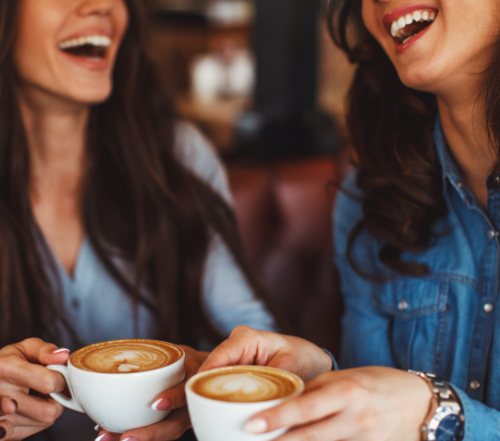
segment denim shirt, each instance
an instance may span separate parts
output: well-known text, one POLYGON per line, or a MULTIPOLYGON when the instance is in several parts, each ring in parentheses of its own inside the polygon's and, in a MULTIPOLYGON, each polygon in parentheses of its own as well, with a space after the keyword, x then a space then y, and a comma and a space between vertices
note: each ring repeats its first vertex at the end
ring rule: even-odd
MULTIPOLYGON (((492 175, 488 180, 488 209, 486 213, 463 182, 463 178, 445 142, 440 125, 436 124, 435 144, 441 165, 443 181, 442 191, 449 212, 435 224, 435 232, 439 235, 431 248, 420 254, 403 253, 403 258, 426 264, 431 271, 424 277, 399 276, 384 282, 373 282, 360 277, 350 266, 346 258, 347 237, 362 216, 361 195, 356 185, 355 173, 348 177, 337 199, 334 215, 335 256, 341 279, 341 289, 345 304, 341 361, 342 368, 369 365, 390 366, 405 370, 410 369, 433 373, 453 386, 461 401, 465 418, 464 441, 487 441, 500 440, 500 290, 499 282, 500 176, 492 175)), ((353 254, 360 267, 371 274, 387 274, 387 268, 381 264, 378 255, 381 243, 364 231, 355 243, 353 254)))

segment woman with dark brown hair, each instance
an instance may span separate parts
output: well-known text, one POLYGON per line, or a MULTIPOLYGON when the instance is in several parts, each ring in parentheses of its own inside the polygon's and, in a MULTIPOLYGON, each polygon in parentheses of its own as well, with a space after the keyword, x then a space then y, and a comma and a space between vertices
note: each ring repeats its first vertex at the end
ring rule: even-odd
POLYGON ((358 66, 349 95, 348 124, 355 152, 355 169, 337 200, 334 221, 336 258, 345 306, 340 363, 344 370, 323 373, 329 368, 328 358, 320 349, 303 340, 241 328, 208 358, 202 369, 227 364, 251 362, 257 352, 259 363, 280 366, 294 371, 311 380, 304 395, 249 421, 247 430, 258 433, 285 427, 292 429, 278 441, 321 440, 464 441, 492 441, 500 438, 500 241, 500 3, 496 0, 329 0, 329 13, 334 40, 358 66))
MULTIPOLYGON (((263 328, 274 328, 274 321, 262 300, 256 297, 254 284, 244 268, 225 175, 212 149, 194 129, 175 120, 174 112, 146 56, 144 0, 0 0, 0 440, 22 440, 52 425, 63 409, 45 395, 64 387, 61 377, 43 366, 67 361, 69 349, 97 341, 137 337, 157 338, 190 345, 212 345, 240 322, 263 328)), ((119 438, 140 441, 177 439, 189 424, 181 386, 157 398, 155 410, 175 409, 166 422, 124 434, 119 438)), ((93 432, 89 421, 68 413, 42 436, 54 440, 90 440, 93 432)), ((205 355, 186 346, 188 376, 196 371, 205 355)), ((100 433, 99 440, 118 439, 115 435, 100 433)))

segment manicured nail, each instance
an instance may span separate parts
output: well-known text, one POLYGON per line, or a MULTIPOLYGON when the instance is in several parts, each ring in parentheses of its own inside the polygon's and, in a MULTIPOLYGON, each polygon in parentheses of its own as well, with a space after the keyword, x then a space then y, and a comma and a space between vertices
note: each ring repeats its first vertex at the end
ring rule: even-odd
POLYGON ((110 441, 114 439, 115 438, 111 435, 107 433, 103 433, 94 440, 97 441, 110 441))
POLYGON ((7 433, 5 428, 0 426, 0 439, 3 439, 6 435, 7 433))
POLYGON ((100 426, 99 425, 95 425, 94 427, 94 431, 99 432, 100 428, 100 426))
POLYGON ((171 407, 171 400, 168 398, 163 398, 156 400, 151 406, 152 409, 156 411, 165 411, 170 409, 171 407))
POLYGON ((64 352, 69 353, 70 351, 70 349, 64 348, 61 348, 57 349, 53 351, 52 350, 52 354, 54 354, 66 353, 64 352))
POLYGON ((246 431, 251 433, 256 434, 262 433, 266 431, 268 426, 266 420, 262 419, 255 419, 246 423, 245 428, 246 431))

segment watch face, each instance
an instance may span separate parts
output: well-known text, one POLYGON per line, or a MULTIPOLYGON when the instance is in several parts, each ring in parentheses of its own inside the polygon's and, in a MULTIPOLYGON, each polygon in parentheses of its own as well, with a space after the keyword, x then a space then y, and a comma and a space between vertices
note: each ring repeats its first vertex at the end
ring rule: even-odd
POLYGON ((452 414, 447 416, 440 422, 439 426, 436 431, 436 441, 457 441, 462 428, 462 422, 461 418, 457 415, 452 414))

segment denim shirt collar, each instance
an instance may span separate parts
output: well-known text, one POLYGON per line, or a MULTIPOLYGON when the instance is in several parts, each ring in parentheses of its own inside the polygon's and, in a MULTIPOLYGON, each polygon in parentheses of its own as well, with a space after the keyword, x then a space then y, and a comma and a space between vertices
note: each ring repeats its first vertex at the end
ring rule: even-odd
POLYGON ((445 139, 440 120, 437 117, 434 129, 434 138, 435 146, 439 162, 441 167, 443 179, 443 185, 445 189, 448 182, 456 190, 467 206, 473 205, 474 197, 467 189, 463 181, 463 175, 459 169, 458 166, 449 149, 445 139))

